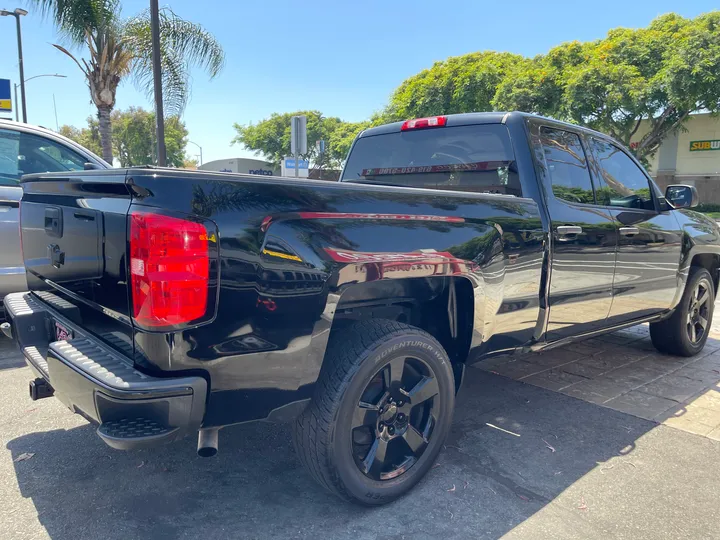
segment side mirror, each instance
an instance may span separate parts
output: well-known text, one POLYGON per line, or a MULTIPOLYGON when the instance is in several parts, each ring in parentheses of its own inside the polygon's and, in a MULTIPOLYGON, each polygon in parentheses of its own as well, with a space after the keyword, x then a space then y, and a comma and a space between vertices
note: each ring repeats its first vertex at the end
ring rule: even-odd
POLYGON ((669 185, 666 190, 665 199, 675 208, 691 208, 696 207, 699 203, 699 198, 697 190, 694 186, 684 185, 669 185))
POLYGON ((100 166, 94 163, 90 162, 86 162, 85 164, 84 162, 84 170, 100 170, 101 168, 100 166))

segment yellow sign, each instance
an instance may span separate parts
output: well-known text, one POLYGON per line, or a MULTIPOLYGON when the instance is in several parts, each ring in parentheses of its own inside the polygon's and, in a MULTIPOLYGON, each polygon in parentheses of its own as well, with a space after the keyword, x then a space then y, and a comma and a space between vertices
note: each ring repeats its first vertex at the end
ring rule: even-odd
POLYGON ((11 111, 12 109, 11 100, 9 99, 0 99, 0 111, 11 111))
POLYGON ((706 140, 702 141, 690 141, 690 151, 705 151, 720 150, 720 140, 706 140))

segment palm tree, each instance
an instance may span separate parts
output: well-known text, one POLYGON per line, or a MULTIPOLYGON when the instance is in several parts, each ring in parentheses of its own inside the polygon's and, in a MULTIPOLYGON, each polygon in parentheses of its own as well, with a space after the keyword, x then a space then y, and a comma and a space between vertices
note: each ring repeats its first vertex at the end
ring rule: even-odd
MULTIPOLYGON (((62 37, 72 46, 86 46, 89 58, 77 57, 60 44, 53 45, 74 60, 86 77, 92 100, 98 111, 99 128, 103 158, 112 163, 111 114, 115 105, 117 87, 124 78, 131 75, 137 87, 151 97, 153 92, 152 79, 152 45, 149 9, 127 20, 121 19, 119 0, 30 0, 45 15, 53 19, 62 37)), ((189 98, 189 72, 194 67, 203 68, 212 79, 220 72, 224 64, 224 51, 215 38, 200 25, 183 20, 167 7, 160 10, 160 42, 162 71, 163 103, 168 115, 181 114, 189 98)))

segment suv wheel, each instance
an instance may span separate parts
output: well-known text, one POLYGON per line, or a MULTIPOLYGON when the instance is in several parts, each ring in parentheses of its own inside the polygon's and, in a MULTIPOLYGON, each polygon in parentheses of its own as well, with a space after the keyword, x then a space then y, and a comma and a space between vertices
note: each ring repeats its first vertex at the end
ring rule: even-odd
POLYGON ((452 366, 444 349, 433 337, 416 327, 385 320, 361 321, 332 335, 313 401, 295 423, 293 439, 297 453, 307 469, 320 484, 344 499, 368 505, 385 504, 403 495, 425 475, 434 462, 450 429, 455 396, 452 366))
POLYGON ((659 351, 680 356, 692 356, 697 354, 703 349, 709 334, 714 309, 715 293, 711 275, 706 269, 692 266, 682 299, 671 317, 663 321, 649 325, 653 344, 659 351))

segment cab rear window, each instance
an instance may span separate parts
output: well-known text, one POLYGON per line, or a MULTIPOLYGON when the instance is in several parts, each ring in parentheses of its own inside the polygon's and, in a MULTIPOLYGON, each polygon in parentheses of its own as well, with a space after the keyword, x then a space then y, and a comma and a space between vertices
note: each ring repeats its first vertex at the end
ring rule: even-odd
POLYGON ((399 132, 363 137, 357 140, 350 153, 341 181, 370 183, 469 192, 505 194, 523 196, 509 134, 506 127, 500 124, 485 124, 464 126, 434 128, 399 132))

